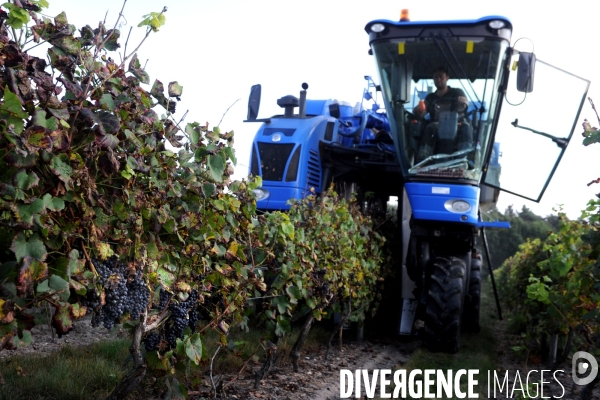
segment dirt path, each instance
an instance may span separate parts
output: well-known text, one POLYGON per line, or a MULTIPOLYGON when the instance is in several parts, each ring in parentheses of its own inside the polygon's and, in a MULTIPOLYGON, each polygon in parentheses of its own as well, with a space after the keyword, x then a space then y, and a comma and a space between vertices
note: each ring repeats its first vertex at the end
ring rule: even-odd
MULTIPOLYGON (((334 344, 326 361, 324 358, 326 349, 324 345, 314 350, 303 350, 299 364, 299 372, 293 372, 291 364, 273 368, 258 389, 254 389, 254 373, 263 365, 253 364, 233 383, 226 385, 233 377, 224 378, 225 387, 223 399, 250 400, 258 399, 265 400, 340 400, 340 370, 372 369, 391 369, 403 367, 416 349, 422 347, 419 340, 372 339, 367 334, 367 340, 362 343, 345 341, 341 350, 338 344, 334 344)), ((103 340, 108 340, 127 336, 117 328, 110 332, 103 328, 92 328, 90 322, 90 317, 75 322, 74 330, 61 338, 53 337, 48 324, 38 325, 33 330, 34 344, 22 350, 0 352, 0 360, 16 354, 36 353, 41 354, 50 354, 66 345, 84 345, 103 340)), ((497 372, 502 377, 507 370, 512 378, 517 371, 524 381, 528 373, 533 370, 549 369, 534 359, 530 359, 526 364, 511 348, 519 344, 518 337, 506 333, 506 321, 496 321, 492 325, 493 334, 497 342, 496 356, 498 367, 497 372)), ((562 386, 552 379, 550 384, 544 386, 544 398, 555 396, 564 400, 580 400, 581 388, 572 384, 570 366, 564 366, 566 373, 557 375, 562 386)), ((208 398, 210 387, 201 392, 192 392, 190 399, 208 398)), ((593 399, 600 399, 600 386, 594 390, 593 399)), ((503 400, 511 398, 498 392, 496 399, 503 400)), ((516 390, 514 398, 521 393, 516 390)))
POLYGON ((85 345, 101 341, 127 337, 118 327, 109 332, 106 328, 100 327, 95 328, 91 326, 91 316, 87 316, 74 322, 73 330, 60 338, 55 334, 53 335, 52 329, 48 323, 43 323, 47 320, 46 311, 43 309, 32 310, 38 324, 31 330, 33 341, 32 345, 26 347, 18 350, 0 351, 0 360, 14 356, 34 353, 39 354, 50 354, 61 349, 63 346, 72 346, 85 345))
MULTIPOLYGON (((300 371, 296 373, 292 371, 291 365, 272 369, 267 379, 262 382, 260 388, 255 390, 253 386, 254 382, 253 370, 248 372, 246 378, 236 382, 224 398, 233 399, 298 400, 302 399, 321 400, 336 400, 340 398, 340 369, 354 370, 359 369, 393 369, 403 365, 407 362, 411 354, 419 345, 417 341, 409 342, 394 341, 378 342, 366 341, 362 343, 351 342, 344 344, 341 351, 337 345, 331 349, 328 359, 324 359, 326 349, 325 345, 316 351, 303 353, 302 359, 299 363, 300 371)), ((255 370, 261 367, 256 365, 255 370)))

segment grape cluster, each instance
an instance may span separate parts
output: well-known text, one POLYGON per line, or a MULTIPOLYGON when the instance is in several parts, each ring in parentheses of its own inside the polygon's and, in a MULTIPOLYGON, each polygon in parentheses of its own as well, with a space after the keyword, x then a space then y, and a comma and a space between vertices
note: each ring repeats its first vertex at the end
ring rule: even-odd
POLYGON ((142 341, 144 344, 146 351, 150 351, 157 350, 159 346, 161 339, 161 337, 159 333, 155 331, 148 333, 142 341))
POLYGON ((88 312, 94 310, 96 310, 100 305, 100 297, 96 290, 88 290, 85 295, 80 301, 81 305, 87 308, 88 312))
POLYGON ((159 302, 158 306, 154 306, 152 307, 156 308, 161 311, 165 309, 171 298, 171 293, 170 293, 162 287, 160 289, 159 302))
POLYGON ((133 278, 127 284, 128 295, 126 299, 124 307, 126 312, 129 312, 131 318, 135 320, 139 319, 141 314, 148 305, 150 297, 150 292, 142 277, 142 271, 138 270, 133 278))
POLYGON ((163 339, 167 344, 169 348, 175 348, 177 339, 182 339, 184 331, 188 325, 193 332, 196 332, 197 324, 201 317, 198 312, 197 305, 199 296, 197 290, 192 290, 185 301, 176 301, 168 291, 161 287, 158 309, 163 310, 168 304, 168 308, 171 313, 170 317, 161 330, 148 333, 144 338, 143 342, 147 351, 157 350, 163 339))
POLYGON ((137 271, 133 278, 129 280, 129 270, 125 265, 119 262, 117 257, 114 256, 103 262, 96 260, 92 260, 94 266, 99 275, 99 284, 104 288, 105 298, 105 304, 98 310, 92 321, 92 325, 96 326, 102 323, 105 328, 111 329, 123 314, 129 313, 132 319, 138 319, 143 310, 146 308, 150 297, 150 293, 149 289, 143 280, 141 271, 137 271))
POLYGON ((175 347, 177 338, 182 339, 184 330, 188 325, 193 330, 195 330, 195 322, 197 322, 198 316, 196 309, 196 305, 198 298, 198 293, 196 290, 192 290, 185 301, 181 302, 172 302, 168 305, 171 312, 171 317, 165 329, 165 339, 171 347, 175 347), (189 317, 190 311, 195 320, 193 326, 190 326, 192 321, 189 317))

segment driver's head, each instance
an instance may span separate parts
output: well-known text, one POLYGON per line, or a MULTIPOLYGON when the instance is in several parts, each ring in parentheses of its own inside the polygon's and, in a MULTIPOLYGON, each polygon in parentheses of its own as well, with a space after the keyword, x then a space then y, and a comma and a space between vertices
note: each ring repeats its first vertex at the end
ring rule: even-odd
POLYGON ((440 67, 435 68, 433 72, 433 77, 434 83, 437 89, 445 89, 447 85, 447 82, 449 78, 449 76, 447 68, 443 66, 438 66, 440 67))

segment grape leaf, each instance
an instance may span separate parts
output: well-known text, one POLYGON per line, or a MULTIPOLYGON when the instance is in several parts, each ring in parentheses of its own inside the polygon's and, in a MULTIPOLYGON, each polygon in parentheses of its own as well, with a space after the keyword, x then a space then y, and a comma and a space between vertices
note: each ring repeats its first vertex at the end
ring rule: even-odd
POLYGON ((170 97, 180 97, 182 94, 183 86, 179 85, 177 81, 173 81, 175 82, 170 82, 168 86, 168 92, 170 97))
POLYGON ((208 165, 211 176, 215 182, 221 182, 223 173, 225 169, 225 164, 223 158, 219 155, 208 156, 208 165))
POLYGON ((39 237, 37 233, 35 233, 27 240, 25 232, 20 232, 12 242, 11 249, 15 254, 18 262, 20 263, 25 257, 29 257, 35 260, 44 261, 47 255, 47 252, 42 240, 39 237))
POLYGON ((73 329, 73 322, 70 315, 69 310, 70 308, 68 304, 67 306, 61 306, 57 307, 54 315, 52 321, 52 325, 56 330, 56 331, 60 338, 62 335, 66 334, 73 329))
POLYGON ((48 274, 48 267, 46 263, 36 260, 35 260, 30 257, 25 257, 23 260, 18 279, 17 284, 17 288, 20 293, 29 293, 32 287, 34 282, 36 282, 46 278, 48 274))
POLYGON ((115 103, 112 96, 108 93, 101 96, 100 100, 100 104, 106 107, 108 110, 112 111, 116 108, 115 103))
POLYGON ((70 187, 71 179, 71 175, 73 172, 73 170, 69 164, 64 162, 59 156, 54 156, 50 163, 50 168, 54 174, 58 176, 60 180, 64 182, 67 187, 70 187))
POLYGON ((25 329, 22 333, 22 337, 20 338, 16 335, 12 337, 11 342, 12 346, 13 346, 17 349, 21 349, 29 345, 33 342, 33 339, 30 331, 26 330, 25 329))
POLYGON ((165 25, 166 18, 163 12, 160 13, 152 12, 151 13, 143 16, 144 20, 138 24, 138 27, 147 26, 151 28, 153 32, 157 32, 161 26, 165 25))
POLYGON ((32 172, 29 175, 25 170, 21 169, 21 170, 17 171, 13 180, 13 184, 18 188, 25 191, 38 186, 39 181, 39 177, 34 173, 36 172, 32 172))
POLYGON ((147 72, 142 69, 136 53, 135 53, 132 58, 129 64, 129 67, 128 72, 131 72, 135 77, 139 79, 141 83, 148 84, 149 84, 150 80, 150 78, 147 72))
POLYGON ((78 305, 80 304, 70 304, 69 307, 70 314, 73 319, 78 319, 82 318, 86 315, 87 309, 87 307, 83 306, 78 305))
POLYGON ((120 37, 120 31, 117 29, 111 29, 106 32, 104 47, 109 51, 115 51, 121 46, 118 44, 118 40, 120 37))
POLYGON ((15 133, 19 134, 23 132, 24 126, 23 120, 29 116, 28 113, 24 112, 20 101, 18 97, 8 89, 8 86, 6 86, 4 92, 4 100, 3 104, 0 104, 0 119, 5 119, 9 124, 13 124, 14 126, 15 133))
POLYGON ((109 112, 105 111, 100 111, 97 116, 97 120, 99 124, 98 127, 102 134, 114 134, 118 132, 120 128, 120 122, 118 118, 113 114, 109 112))
POLYGON ((202 345, 200 333, 196 333, 191 336, 185 342, 185 350, 187 357, 197 365, 200 363, 202 356, 202 345))
POLYGON ((80 42, 72 36, 64 36, 59 38, 50 40, 50 43, 61 49, 66 53, 72 56, 77 56, 81 50, 82 47, 80 42))
POLYGON ((55 292, 59 292, 59 295, 62 301, 67 301, 70 295, 69 290, 69 283, 64 279, 57 275, 51 275, 48 281, 49 288, 55 291, 55 292))

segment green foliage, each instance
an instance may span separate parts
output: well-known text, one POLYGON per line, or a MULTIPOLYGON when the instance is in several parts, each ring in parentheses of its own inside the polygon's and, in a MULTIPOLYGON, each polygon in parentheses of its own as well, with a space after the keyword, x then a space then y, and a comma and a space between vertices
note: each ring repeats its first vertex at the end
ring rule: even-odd
POLYGON ((357 204, 349 204, 331 190, 318 197, 312 195, 294 203, 287 214, 272 213, 258 218, 262 229, 259 234, 259 243, 269 249, 270 254, 257 257, 265 260, 264 276, 271 284, 263 295, 270 299, 269 304, 263 311, 263 317, 267 325, 279 336, 289 332, 291 321, 310 313, 318 320, 330 314, 331 310, 340 310, 340 306, 350 303, 353 313, 350 320, 364 320, 366 313, 376 308, 377 284, 382 275, 381 269, 382 261, 381 249, 385 240, 374 229, 370 218, 362 214, 357 204))
MULTIPOLYGON (((138 321, 122 314, 119 321, 135 337, 131 352, 136 366, 142 366, 140 340, 170 322, 171 311, 167 305, 159 309, 160 288, 172 295, 171 302, 184 302, 193 290, 199 295, 195 307, 204 315, 205 325, 195 333, 189 326, 173 347, 161 340, 157 350, 145 353, 145 363, 159 376, 168 375, 207 359, 202 337, 209 331, 217 332, 224 346, 231 328, 248 329, 249 298, 265 297, 269 300, 262 314, 265 324, 279 337, 290 331, 292 321, 310 312, 319 320, 344 304, 351 304, 352 320, 361 320, 376 307, 377 283, 381 280, 382 238, 374 231, 370 219, 331 191, 320 198, 312 196, 293 205, 289 213, 257 214, 253 190, 261 184, 260 178, 231 182, 235 158, 232 133, 193 122, 182 128, 171 117, 183 87, 171 81, 166 94, 163 84, 156 79, 149 92, 143 85, 151 81, 134 54, 117 65, 105 52, 119 49, 119 32, 104 27, 75 29, 62 12, 52 20, 34 14, 48 3, 41 1, 24 3, 35 24, 30 27, 18 3, 8 3, 10 26, 0 26, 1 85, 4 89, 0 105, 0 241, 4 250, 0 255, 0 350, 29 345, 34 320, 27 310, 47 302, 55 307, 52 323, 59 334, 67 334, 76 319, 101 310, 88 308, 85 296, 95 293, 103 302, 113 281, 102 280, 92 261, 117 256, 132 276, 140 276, 153 295, 138 321), (48 41, 48 62, 22 50, 24 43, 48 41), (167 115, 159 116, 157 108, 164 107, 167 115)), ((164 11, 146 15, 140 26, 149 26, 148 34, 164 24, 164 11)), ((167 381, 171 391, 178 394, 180 385, 175 379, 167 381)))
POLYGON ((159 13, 153 12, 143 16, 144 20, 138 24, 138 27, 147 26, 155 32, 156 32, 165 24, 166 20, 164 13, 166 9, 159 13))
MULTIPOLYGON (((141 270, 152 293, 159 285, 181 297, 194 288, 205 301, 218 294, 225 298, 224 306, 208 310, 210 329, 242 322, 247 294, 264 284, 255 276, 250 276, 253 266, 247 257, 255 212, 255 200, 251 191, 260 181, 230 182, 235 157, 232 145, 233 132, 224 132, 194 123, 183 129, 166 117, 159 117, 155 109, 166 97, 159 84, 150 93, 140 85, 147 77, 134 56, 128 67, 101 56, 104 51, 118 48, 118 32, 105 29, 102 23, 95 31, 86 26, 78 31, 68 23, 65 12, 53 20, 36 18, 34 27, 12 24, 25 32, 19 37, 50 42, 48 66, 44 60, 25 53, 19 43, 4 46, 0 51, 4 60, 1 81, 4 93, 0 106, 0 237, 8 250, 1 255, 0 349, 21 346, 30 342, 31 317, 27 313, 28 307, 47 301, 57 308, 52 322, 59 333, 67 333, 75 319, 85 316, 86 308, 79 305, 87 292, 97 292, 102 299, 105 290, 91 261, 95 259, 104 260, 115 254, 134 271, 141 270), (190 141, 185 132, 193 132, 194 140, 190 141)), ((184 336, 181 347, 169 351, 197 364, 202 356, 201 335, 184 336)), ((9 44, 11 33, 4 24, 0 29, 0 39, 9 44)), ((142 318, 149 324, 160 316, 149 308, 142 318)), ((169 86, 169 95, 181 95, 182 87, 173 81, 169 86)), ((165 18, 154 13, 149 23, 154 30, 165 18)), ((11 3, 10 12, 18 17, 21 7, 11 3)))
POLYGON ((545 241, 537 239, 527 242, 521 246, 519 252, 505 262, 498 274, 499 287, 502 293, 502 297, 510 310, 514 327, 524 333, 526 338, 539 339, 544 336, 552 334, 566 335, 570 331, 577 332, 579 341, 587 346, 597 346, 598 339, 593 335, 600 329, 600 264, 598 260, 600 240, 598 227, 600 201, 591 201, 581 220, 569 220, 563 213, 559 213, 559 230, 549 235, 545 241))
POLYGON ((524 205, 520 212, 516 211, 510 205, 503 214, 496 209, 487 213, 487 217, 491 219, 510 222, 512 228, 508 229, 492 229, 486 230, 486 235, 492 259, 492 264, 494 268, 499 268, 505 261, 519 250, 519 246, 528 240, 533 240, 537 238, 543 240, 553 231, 558 228, 554 224, 553 216, 542 217, 535 214, 524 205))

